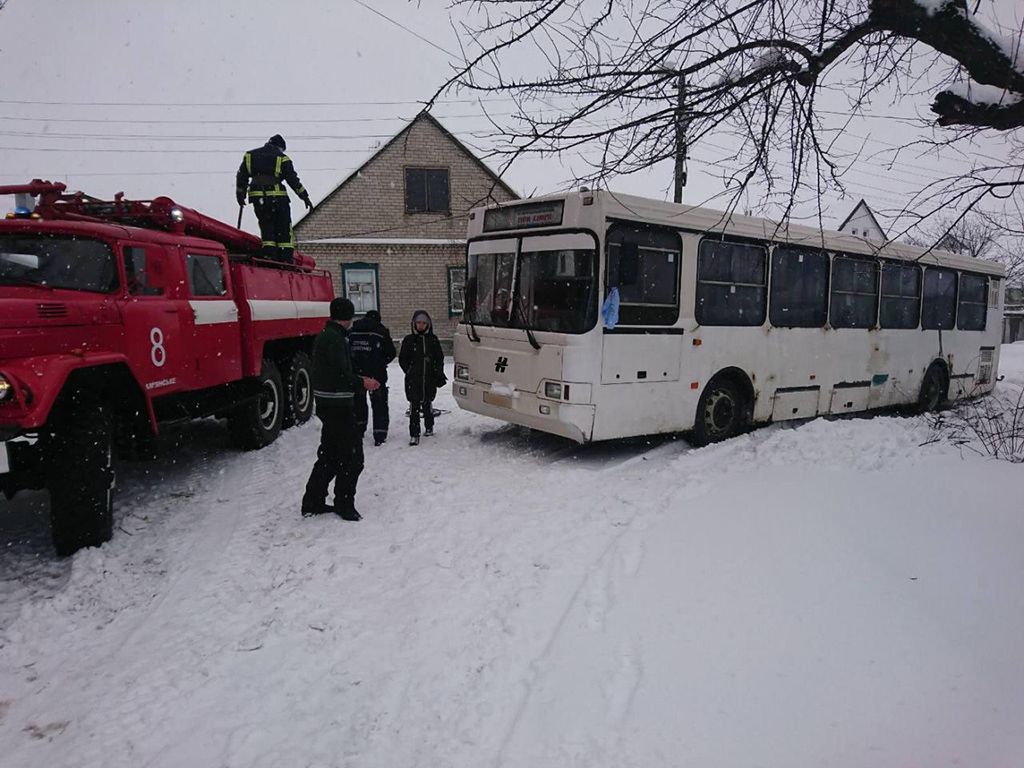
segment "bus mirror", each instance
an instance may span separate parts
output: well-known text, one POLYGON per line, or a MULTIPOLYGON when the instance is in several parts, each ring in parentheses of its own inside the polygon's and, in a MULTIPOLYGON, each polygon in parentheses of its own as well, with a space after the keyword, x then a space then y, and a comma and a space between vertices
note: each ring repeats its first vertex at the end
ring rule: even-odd
POLYGON ((631 286, 636 284, 638 280, 639 270, 639 260, 638 247, 636 243, 621 243, 618 267, 618 286, 631 286))

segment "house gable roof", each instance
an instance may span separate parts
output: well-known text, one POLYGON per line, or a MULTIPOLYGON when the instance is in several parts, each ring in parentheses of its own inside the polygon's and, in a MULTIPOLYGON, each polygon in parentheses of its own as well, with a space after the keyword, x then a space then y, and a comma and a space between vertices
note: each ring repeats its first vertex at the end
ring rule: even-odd
MULTIPOLYGON (((400 131, 386 143, 374 152, 370 157, 351 173, 316 205, 307 215, 311 215, 322 205, 335 196, 348 184, 354 179, 359 177, 361 173, 377 159, 403 138, 417 123, 424 121, 429 123, 444 135, 468 158, 513 199, 521 197, 490 168, 437 120, 428 111, 424 110, 419 113, 400 131)), ((301 219, 297 225, 302 223, 301 219)))
POLYGON ((839 226, 837 230, 842 232, 846 226, 855 216, 859 211, 863 210, 869 217, 874 225, 882 235, 883 238, 887 240, 888 236, 884 228, 878 222, 876 218, 864 199, 862 198, 853 209, 843 222, 839 226))

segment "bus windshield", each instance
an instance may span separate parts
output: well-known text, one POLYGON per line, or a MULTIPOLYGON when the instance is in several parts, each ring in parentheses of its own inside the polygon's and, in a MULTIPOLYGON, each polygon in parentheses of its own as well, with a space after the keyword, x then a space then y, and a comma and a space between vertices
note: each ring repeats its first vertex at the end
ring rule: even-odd
POLYGON ((44 287, 108 293, 119 285, 111 247, 99 241, 69 237, 55 237, 32 235, 0 235, 0 284, 35 285, 44 287))
POLYGON ((597 313, 597 253, 589 236, 573 235, 556 235, 474 243, 469 252, 465 316, 474 324, 568 333, 583 333, 595 325, 597 313))

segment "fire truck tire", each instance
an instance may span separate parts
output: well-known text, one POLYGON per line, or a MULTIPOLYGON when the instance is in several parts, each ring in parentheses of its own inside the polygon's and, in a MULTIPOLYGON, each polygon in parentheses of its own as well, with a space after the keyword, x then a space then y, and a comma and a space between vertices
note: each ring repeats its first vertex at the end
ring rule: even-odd
POLYGON ((286 363, 283 373, 283 377, 285 389, 285 408, 283 416, 283 424, 285 428, 306 423, 311 417, 313 413, 312 362, 308 354, 300 351, 295 353, 286 363))
POLYGON ((285 409, 285 393, 280 372, 272 360, 263 359, 260 377, 260 392, 258 398, 230 412, 228 419, 229 429, 234 443, 244 449, 259 449, 275 441, 280 433, 285 409))
POLYGON ((100 545, 112 538, 114 473, 112 461, 113 445, 113 421, 110 407, 97 398, 79 393, 65 402, 70 406, 56 420, 50 453, 48 486, 50 495, 52 539, 58 556, 70 556, 80 549, 100 545))

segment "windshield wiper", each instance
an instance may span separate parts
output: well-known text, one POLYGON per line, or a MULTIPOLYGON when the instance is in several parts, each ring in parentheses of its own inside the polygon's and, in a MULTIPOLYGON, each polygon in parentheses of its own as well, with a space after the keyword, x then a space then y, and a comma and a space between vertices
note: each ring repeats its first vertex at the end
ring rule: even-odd
POLYGON ((520 304, 520 297, 517 296, 512 303, 512 315, 515 316, 517 308, 519 311, 520 318, 523 324, 523 329, 527 336, 529 342, 534 349, 539 351, 542 347, 537 341, 528 325, 528 322, 525 316, 525 313, 520 304))
POLYGON ((468 327, 467 333, 467 337, 473 342, 478 343, 481 341, 475 329, 472 319, 468 315, 468 313, 463 313, 467 315, 466 320, 468 327))

